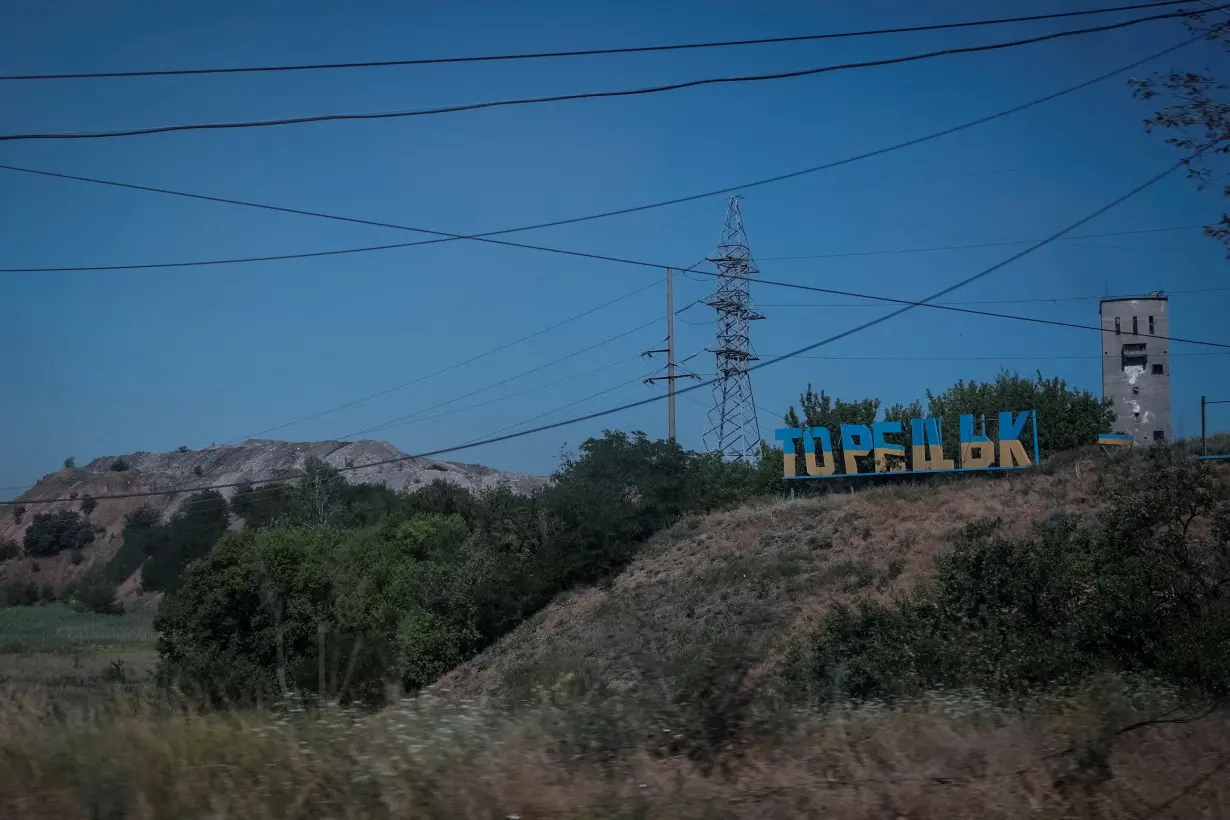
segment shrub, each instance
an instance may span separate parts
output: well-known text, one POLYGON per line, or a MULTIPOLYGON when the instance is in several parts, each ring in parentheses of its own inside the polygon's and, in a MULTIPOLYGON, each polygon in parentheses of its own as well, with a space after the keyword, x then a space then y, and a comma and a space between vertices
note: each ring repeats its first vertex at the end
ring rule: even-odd
POLYGON ((185 453, 190 452, 190 448, 185 445, 178 446, 176 451, 179 453, 185 453))
POLYGON ((936 584, 895 606, 872 603, 837 608, 814 637, 809 655, 795 659, 793 677, 819 697, 890 698, 916 694, 926 689, 976 687, 1004 696, 1079 682, 1103 670, 1154 675, 1178 685, 1226 695, 1230 689, 1230 516, 1223 502, 1227 489, 1208 465, 1174 459, 1168 449, 1158 448, 1145 459, 1135 462, 1112 490, 1107 508, 1093 527, 1057 514, 1039 523, 1030 538, 1014 540, 1001 536, 997 522, 980 522, 965 529, 951 554, 938 558, 936 584))
POLYGON ((71 605, 78 610, 110 615, 123 615, 123 608, 116 600, 116 585, 105 578, 102 573, 91 572, 72 586, 69 591, 71 605))
POLYGON ((12 514, 15 523, 20 524, 26 511, 26 507, 23 505, 17 505, 12 508, 12 514))
POLYGON ((38 602, 39 588, 31 582, 12 581, 0 587, 0 606, 6 607, 25 606, 31 606, 38 602))
POLYGON ((142 586, 147 590, 168 591, 177 588, 185 568, 193 561, 208 553, 229 526, 227 501, 219 492, 211 490, 195 494, 186 499, 180 510, 164 525, 143 540, 142 547, 147 559, 143 563, 141 573, 142 586))
MULTIPOLYGON (((503 488, 474 493, 440 480, 401 497, 385 488, 346 484, 334 469, 314 459, 304 466, 304 478, 296 487, 238 488, 231 505, 250 525, 242 533, 226 532, 215 546, 186 567, 181 584, 164 598, 157 622, 163 675, 215 697, 242 702, 280 697, 284 688, 329 698, 345 687, 347 697, 378 704, 392 681, 407 689, 418 689, 509 632, 572 583, 600 579, 629 560, 647 537, 686 514, 742 500, 780 482, 777 464, 768 480, 758 468, 686 451, 673 442, 650 442, 643 434, 610 433, 582 444, 579 458, 566 458, 548 488, 529 498, 503 488), (343 673, 329 672, 322 690, 321 671, 340 667, 343 673)), ((142 576, 151 575, 152 557, 142 576)))
POLYGON ((82 497, 81 507, 84 514, 88 517, 97 508, 97 500, 90 495, 87 494, 82 497))
POLYGON ((203 474, 203 470, 202 466, 198 464, 193 467, 193 474, 198 477, 201 477, 203 474))
POLYGON ((131 465, 122 457, 118 457, 110 464, 110 470, 118 472, 127 471, 131 465))
POLYGON ((17 542, 7 539, 0 539, 0 561, 5 561, 17 558, 21 553, 21 549, 17 542))
POLYGON ((53 513, 37 514, 27 529, 24 536, 24 546, 27 555, 38 557, 54 555, 65 549, 79 549, 92 542, 95 537, 92 526, 76 512, 68 510, 61 510, 53 513))
POLYGON ((39 590, 39 599, 40 603, 54 603, 57 599, 56 591, 53 585, 49 583, 42 586, 39 590))
POLYGON ((69 457, 64 460, 63 465, 64 469, 75 469, 76 465, 74 457, 69 457))

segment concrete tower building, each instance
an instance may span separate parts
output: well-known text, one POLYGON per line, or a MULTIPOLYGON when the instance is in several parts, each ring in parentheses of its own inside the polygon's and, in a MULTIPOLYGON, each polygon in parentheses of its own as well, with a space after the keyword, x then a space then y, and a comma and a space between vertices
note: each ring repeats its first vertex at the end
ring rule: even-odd
POLYGON ((1168 298, 1158 290, 1146 296, 1102 299, 1100 305, 1102 336, 1102 385, 1104 397, 1113 399, 1117 420, 1114 429, 1132 434, 1137 445, 1171 439, 1170 380, 1168 298))

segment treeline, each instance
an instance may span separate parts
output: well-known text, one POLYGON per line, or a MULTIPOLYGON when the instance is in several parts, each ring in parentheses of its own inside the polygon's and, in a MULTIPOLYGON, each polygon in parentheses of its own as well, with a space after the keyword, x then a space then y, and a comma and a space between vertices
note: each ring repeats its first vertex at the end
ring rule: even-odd
POLYGON ((239 532, 226 532, 216 546, 193 559, 185 550, 186 570, 168 592, 156 618, 163 679, 207 698, 231 703, 275 700, 295 692, 312 699, 341 697, 376 705, 391 691, 418 689, 504 635, 571 585, 599 580, 625 565, 649 536, 689 512, 699 512, 761 496, 778 486, 778 476, 755 465, 731 463, 637 434, 610 432, 582 444, 579 456, 566 459, 545 489, 526 497, 501 488, 477 493, 440 481, 409 493, 349 487, 331 467, 314 462, 304 480, 268 496, 256 490, 239 494, 231 508, 261 516, 262 523, 239 532))
MULTIPOLYGON (((908 404, 897 403, 884 408, 883 421, 901 421, 906 432, 901 441, 905 445, 905 469, 912 469, 912 451, 908 440, 910 419, 924 417, 938 418, 943 432, 943 450, 946 458, 956 460, 959 454, 959 417, 972 414, 980 427, 985 423, 985 433, 994 439, 997 435, 998 412, 1037 410, 1039 450, 1043 459, 1058 452, 1094 444, 1099 434, 1112 432, 1116 420, 1112 400, 1099 398, 1088 391, 1071 386, 1058 377, 1047 379, 1038 372, 1033 380, 1002 369, 993 382, 960 381, 938 395, 927 390, 926 403, 916 400, 908 404)), ((823 427, 829 430, 836 465, 845 463, 840 433, 841 424, 871 425, 880 419, 881 400, 872 398, 848 401, 830 396, 823 390, 816 394, 810 385, 800 397, 799 411, 792 406, 784 417, 785 427, 823 427)), ((872 455, 856 459, 860 472, 873 471, 872 455)), ((801 472, 802 443, 796 447, 801 472)))

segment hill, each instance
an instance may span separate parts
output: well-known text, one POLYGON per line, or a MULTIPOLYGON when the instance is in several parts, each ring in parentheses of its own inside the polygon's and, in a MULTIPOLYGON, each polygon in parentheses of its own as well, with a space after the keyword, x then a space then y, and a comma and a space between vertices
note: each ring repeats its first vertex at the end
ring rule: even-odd
MULTIPOLYGON (((349 468, 341 474, 351 484, 380 484, 395 490, 413 489, 440 479, 474 491, 503 485, 524 494, 547 481, 543 478, 500 471, 481 465, 413 458, 387 443, 368 440, 352 442, 339 441, 293 442, 253 438, 242 444, 163 453, 142 452, 97 458, 83 466, 50 473, 16 499, 23 507, 8 507, 0 520, 0 542, 9 540, 20 544, 35 515, 65 509, 86 513, 83 499, 114 495, 154 493, 180 488, 190 488, 180 493, 112 499, 101 498, 87 516, 96 533, 93 542, 83 549, 78 564, 69 550, 32 562, 24 558, 0 562, 0 582, 34 579, 41 585, 62 586, 91 568, 103 566, 121 546, 125 516, 145 505, 167 519, 199 487, 264 481, 293 474, 312 456, 336 468, 349 468), (54 498, 71 498, 72 502, 51 504, 38 502, 54 498), (375 464, 401 458, 407 460, 375 464)), ((235 485, 219 489, 225 497, 233 497, 235 485)), ((242 521, 232 515, 232 527, 242 528, 242 521)))
POLYGON ((670 677, 699 653, 718 642, 738 646, 760 677, 769 678, 797 638, 814 630, 834 603, 893 598, 911 589, 934 572, 934 558, 951 550, 954 533, 975 520, 1001 518, 1008 534, 1025 534, 1035 521, 1059 509, 1087 519, 1101 507, 1106 457, 1089 453, 1065 465, 1019 475, 990 475, 940 484, 884 486, 789 501, 772 501, 684 520, 653 538, 631 565, 608 584, 576 589, 562 596, 495 645, 447 674, 438 685, 457 698, 505 697, 519 699, 569 673, 584 688, 600 683, 620 691, 634 692, 670 677))

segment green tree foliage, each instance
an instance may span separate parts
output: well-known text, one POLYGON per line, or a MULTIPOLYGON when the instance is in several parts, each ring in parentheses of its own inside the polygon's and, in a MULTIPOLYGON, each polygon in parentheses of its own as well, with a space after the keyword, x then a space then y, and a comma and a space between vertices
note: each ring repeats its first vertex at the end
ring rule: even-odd
MULTIPOLYGON (((785 422, 787 427, 823 427, 829 430, 837 470, 844 470, 844 450, 841 444, 840 425, 845 424, 856 424, 869 426, 875 422, 880 405, 880 400, 871 398, 853 401, 832 398, 822 389, 818 395, 809 383, 807 390, 800 397, 800 404, 803 414, 801 418, 792 406, 785 415, 785 422)), ((872 469, 872 460, 869 456, 857 459, 859 472, 872 469)), ((802 443, 796 443, 796 450, 801 465, 803 455, 802 443)))
POLYGON ((1002 369, 993 382, 960 381, 941 394, 935 395, 928 391, 928 415, 942 420, 945 453, 948 458, 956 458, 959 450, 959 415, 972 414, 979 426, 985 417, 987 435, 997 437, 998 412, 1037 410, 1039 424, 1038 435, 1040 452, 1043 457, 1064 450, 1095 444, 1098 434, 1111 432, 1115 419, 1112 400, 1099 398, 1090 392, 1069 386, 1060 378, 1044 379, 1039 371, 1033 380, 1002 369))
POLYGON ((74 457, 69 457, 64 460, 63 465, 64 469, 75 469, 76 465, 74 457))
POLYGON ((190 448, 185 445, 181 445, 177 447, 176 452, 181 453, 186 453, 190 452, 190 448))
POLYGON ((121 472, 126 471, 131 468, 129 464, 123 457, 118 457, 110 464, 110 468, 112 471, 121 472))
MULTIPOLYGON (((999 411, 1037 411, 1039 424, 1039 448, 1042 458, 1063 450, 1096 443, 1098 434, 1112 431, 1115 419, 1111 399, 1104 400, 1087 391, 1069 385, 1061 378, 1045 379, 1039 371, 1033 380, 1002 369, 992 382, 960 381, 940 394, 927 391, 927 406, 917 400, 908 404, 897 403, 884 409, 884 421, 901 421, 904 433, 894 438, 906 446, 906 469, 913 468, 909 421, 914 418, 931 417, 939 419, 946 457, 955 460, 959 458, 959 417, 965 413, 974 416, 977 431, 985 419, 987 435, 996 438, 999 411)), ((859 424, 869 427, 876 421, 881 402, 876 398, 849 402, 829 397, 823 390, 817 395, 810 386, 800 398, 802 418, 792 406, 785 416, 785 425, 793 427, 825 427, 829 429, 838 471, 844 471, 844 456, 840 440, 840 424, 859 424)), ((859 458, 859 472, 873 472, 873 456, 859 458)), ((797 464, 802 465, 803 450, 801 442, 796 444, 797 464)))
POLYGON ((185 568, 193 561, 207 554, 229 526, 227 500, 218 491, 208 490, 190 496, 176 514, 161 528, 162 532, 151 536, 145 543, 146 560, 142 565, 142 585, 146 590, 171 591, 178 586, 185 568))
POLYGON ((5 561, 14 559, 20 556, 21 552, 21 548, 17 542, 9 539, 0 539, 0 561, 5 561))
POLYGON ((87 493, 82 497, 81 504, 82 511, 87 518, 97 508, 97 499, 96 499, 87 493))
POLYGON ((98 614, 117 615, 123 614, 123 607, 116 601, 116 584, 108 580, 102 573, 91 572, 69 586, 68 593, 71 606, 80 611, 93 612, 98 614))
POLYGON ((996 521, 971 525, 956 542, 954 552, 938 559, 935 584, 896 605, 865 602, 857 608, 838 607, 816 635, 808 655, 795 661, 796 676, 820 697, 889 698, 918 694, 926 689, 975 687, 1003 696, 1078 682, 1102 671, 1148 674, 1222 696, 1230 693, 1230 511, 1226 504, 1228 486, 1206 465, 1175 458, 1169 450, 1158 448, 1134 466, 1112 491, 1109 506, 1092 527, 1059 514, 1039 523, 1032 537, 1012 540, 1001 535, 996 521))
POLYGON ((17 505, 12 508, 12 515, 15 523, 20 524, 27 510, 25 505, 17 505))
POLYGON ((15 580, 0 586, 0 607, 32 606, 39 602, 39 587, 32 582, 15 580))
POLYGON ((256 487, 249 483, 239 486, 231 500, 231 508, 234 513, 243 519, 247 528, 256 529, 266 527, 282 519, 289 511, 291 500, 291 486, 283 481, 275 481, 256 487))
POLYGON ((79 549, 94 541, 95 534, 92 527, 79 513, 69 510, 62 510, 52 513, 36 514, 24 535, 24 546, 27 555, 37 557, 52 556, 65 549, 79 549))
MULTIPOLYGON (((1224 83, 1208 73, 1204 72, 1172 71, 1156 74, 1150 78, 1131 81, 1134 95, 1143 100, 1164 99, 1167 105, 1145 120, 1146 131, 1163 130, 1174 135, 1165 140, 1188 156, 1199 150, 1203 152, 1188 165, 1188 176, 1196 181, 1201 188, 1224 178, 1224 174, 1215 174, 1215 167, 1220 158, 1230 152, 1230 98, 1224 83)), ((1188 19, 1189 28, 1211 40, 1221 40, 1224 48, 1230 46, 1230 23, 1220 17, 1224 12, 1213 12, 1213 18, 1208 18, 1209 12, 1203 12, 1188 19)), ((1205 226, 1205 234, 1222 242, 1230 256, 1230 215, 1223 213, 1219 221, 1205 226)), ((1230 185, 1224 185, 1223 196, 1230 196, 1230 185)))
POLYGON ((308 490, 292 489, 281 523, 224 535, 215 548, 187 567, 182 584, 165 597, 157 620, 163 673, 208 695, 240 701, 278 697, 288 690, 380 702, 391 682, 412 690, 430 683, 453 666, 501 637, 571 584, 599 578, 627 561, 646 537, 687 513, 748 499, 781 481, 776 474, 687 451, 673 443, 649 441, 643 434, 608 433, 581 445, 579 458, 566 458, 549 486, 531 497, 502 488, 474 494, 442 480, 400 497, 381 488, 358 488, 335 482, 336 470, 310 464, 308 490))
POLYGON ((126 515, 121 547, 108 562, 104 570, 104 577, 116 584, 122 583, 140 568, 147 556, 157 551, 162 543, 166 532, 160 525, 160 515, 147 507, 142 507, 126 515))

